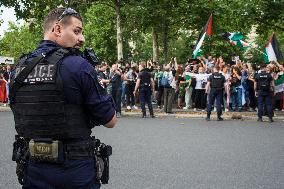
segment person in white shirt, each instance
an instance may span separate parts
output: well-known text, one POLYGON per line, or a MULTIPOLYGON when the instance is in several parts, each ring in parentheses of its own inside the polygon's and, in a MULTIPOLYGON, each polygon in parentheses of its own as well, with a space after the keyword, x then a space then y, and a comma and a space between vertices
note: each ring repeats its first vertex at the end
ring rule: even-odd
POLYGON ((199 67, 198 74, 195 74, 196 82, 195 91, 196 89, 195 101, 195 110, 198 109, 204 110, 206 108, 206 104, 207 94, 205 92, 205 87, 207 83, 207 81, 209 74, 205 73, 205 68, 203 67, 199 67))

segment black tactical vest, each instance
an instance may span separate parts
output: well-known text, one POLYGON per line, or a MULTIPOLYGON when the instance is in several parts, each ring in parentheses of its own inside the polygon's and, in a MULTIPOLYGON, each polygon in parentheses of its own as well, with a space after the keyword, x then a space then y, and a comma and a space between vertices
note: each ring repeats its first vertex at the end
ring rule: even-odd
POLYGON ((259 73, 258 77, 257 86, 258 90, 265 91, 270 91, 270 74, 265 72, 260 72, 262 73, 259 73))
POLYGON ((141 71, 140 79, 141 79, 140 83, 140 87, 144 88, 146 87, 150 87, 151 85, 150 86, 151 79, 151 75, 148 71, 144 70, 141 71))
POLYGON ((223 77, 221 73, 213 73, 212 75, 211 88, 222 89, 224 85, 224 81, 223 77))
POLYGON ((20 136, 31 139, 36 138, 49 138, 62 140, 66 139, 87 138, 91 133, 90 121, 85 113, 82 105, 78 104, 69 104, 65 102, 63 90, 63 84, 59 72, 59 67, 64 57, 69 54, 68 50, 60 49, 47 56, 40 55, 34 58, 22 61, 15 69, 15 75, 12 79, 10 90, 11 108, 13 112, 14 116, 16 130, 20 136))

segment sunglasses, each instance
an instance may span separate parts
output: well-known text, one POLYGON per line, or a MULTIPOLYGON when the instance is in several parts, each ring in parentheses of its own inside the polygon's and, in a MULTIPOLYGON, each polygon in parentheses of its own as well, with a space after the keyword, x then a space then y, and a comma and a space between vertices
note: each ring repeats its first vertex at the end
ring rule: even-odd
POLYGON ((66 8, 63 13, 59 16, 58 21, 59 22, 60 21, 66 16, 78 14, 78 12, 71 8, 66 8))

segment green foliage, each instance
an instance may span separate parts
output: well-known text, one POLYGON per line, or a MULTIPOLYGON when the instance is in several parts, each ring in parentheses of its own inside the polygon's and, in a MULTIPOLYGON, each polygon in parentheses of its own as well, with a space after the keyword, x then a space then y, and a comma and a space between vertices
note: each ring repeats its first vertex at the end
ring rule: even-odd
POLYGON ((115 11, 111 7, 104 5, 97 4, 90 7, 87 11, 85 15, 85 28, 84 32, 85 38, 85 47, 92 47, 96 52, 100 58, 105 60, 109 62, 114 62, 116 59, 116 34, 115 11))
POLYGON ((19 27, 12 23, 10 23, 9 31, 7 31, 4 35, 4 36, 0 41, 0 55, 5 56, 14 57, 16 62, 18 59, 22 54, 31 52, 38 44, 42 38, 38 29, 32 30, 27 26, 23 26, 19 27))
MULTIPOLYGON (((284 0, 220 0, 216 1, 208 0, 181 0, 177 1, 171 0, 122 0, 121 3, 121 10, 124 56, 126 60, 134 59, 135 61, 151 59, 153 54, 152 43, 152 29, 154 28, 157 33, 160 58, 160 63, 168 62, 171 57, 176 56, 179 63, 186 62, 192 55, 192 47, 195 43, 210 14, 213 13, 213 35, 211 39, 205 41, 202 48, 205 55, 211 54, 217 56, 221 55, 228 60, 233 53, 245 58, 247 54, 251 55, 248 60, 252 62, 258 62, 262 60, 261 52, 250 48, 247 52, 241 50, 237 47, 233 46, 223 39, 218 35, 224 32, 240 32, 246 36, 250 33, 252 26, 256 27, 257 36, 256 41, 261 51, 271 34, 275 32, 281 47, 283 53, 284 51, 284 29, 283 25, 284 13, 284 0), (134 43, 134 49, 130 48, 129 43, 134 43), (129 57, 130 52, 132 52, 133 57, 129 57)), ((50 9, 54 8, 58 5, 69 7, 73 7, 81 13, 85 19, 85 28, 84 32, 86 40, 85 46, 92 47, 102 59, 112 63, 117 59, 116 26, 116 10, 117 0, 48 0, 44 1, 38 0, 29 1, 23 0, 2 0, 0 4, 9 7, 14 7, 18 18, 24 19, 29 22, 29 27, 17 28, 11 28, 0 42, 1 52, 11 56, 15 54, 20 54, 35 47, 34 41, 39 41, 41 35, 40 28, 43 18, 50 9), (14 40, 13 35, 25 41, 14 40), (28 45, 23 47, 22 42, 28 45), (13 44, 13 48, 8 47, 13 44)))

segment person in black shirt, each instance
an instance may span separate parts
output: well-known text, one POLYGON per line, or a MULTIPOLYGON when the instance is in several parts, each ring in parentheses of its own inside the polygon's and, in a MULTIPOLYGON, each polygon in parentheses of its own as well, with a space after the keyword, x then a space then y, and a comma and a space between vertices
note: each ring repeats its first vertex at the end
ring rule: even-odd
POLYGON ((133 93, 135 95, 139 87, 140 94, 139 92, 141 106, 142 112, 142 118, 145 118, 146 116, 146 112, 145 103, 147 103, 149 109, 150 115, 153 119, 155 117, 154 114, 151 101, 151 95, 153 90, 154 93, 154 81, 150 72, 148 72, 145 68, 145 63, 144 65, 143 63, 139 65, 139 69, 140 73, 139 72, 138 78, 136 82, 135 89, 133 93))
POLYGON ((107 65, 105 63, 101 63, 103 64, 99 65, 98 74, 98 78, 102 86, 106 89, 107 85, 107 83, 108 85, 110 81, 107 77, 105 73, 106 69, 107 69, 107 65))
POLYGON ((241 77, 241 73, 238 67, 234 66, 232 69, 232 73, 230 81, 231 81, 231 87, 230 85, 231 92, 232 110, 235 111, 237 110, 240 111, 242 110, 242 94, 241 77))
POLYGON ((266 65, 262 64, 261 67, 260 73, 256 75, 255 80, 255 84, 254 86, 256 95, 258 99, 258 121, 262 122, 263 110, 263 106, 265 103, 267 113, 269 118, 269 122, 273 122, 273 118, 272 120, 273 115, 272 102, 272 98, 274 94, 275 89, 274 85, 274 81, 270 73, 269 73, 264 69, 266 69, 266 65))
POLYGON ((116 106, 116 115, 117 117, 121 117, 121 104, 122 86, 122 77, 121 79, 122 72, 120 68, 119 68, 117 64, 113 64, 111 69, 110 76, 111 94, 115 102, 116 106))
POLYGON ((218 121, 222 121, 224 119, 220 116, 222 115, 221 101, 222 103, 224 85, 226 81, 224 76, 220 73, 219 72, 220 68, 219 66, 215 66, 213 70, 213 71, 212 75, 209 76, 208 81, 206 87, 206 93, 208 93, 210 86, 209 101, 207 107, 207 116, 206 120, 209 121, 212 108, 212 106, 216 100, 217 115, 217 119, 218 121))

